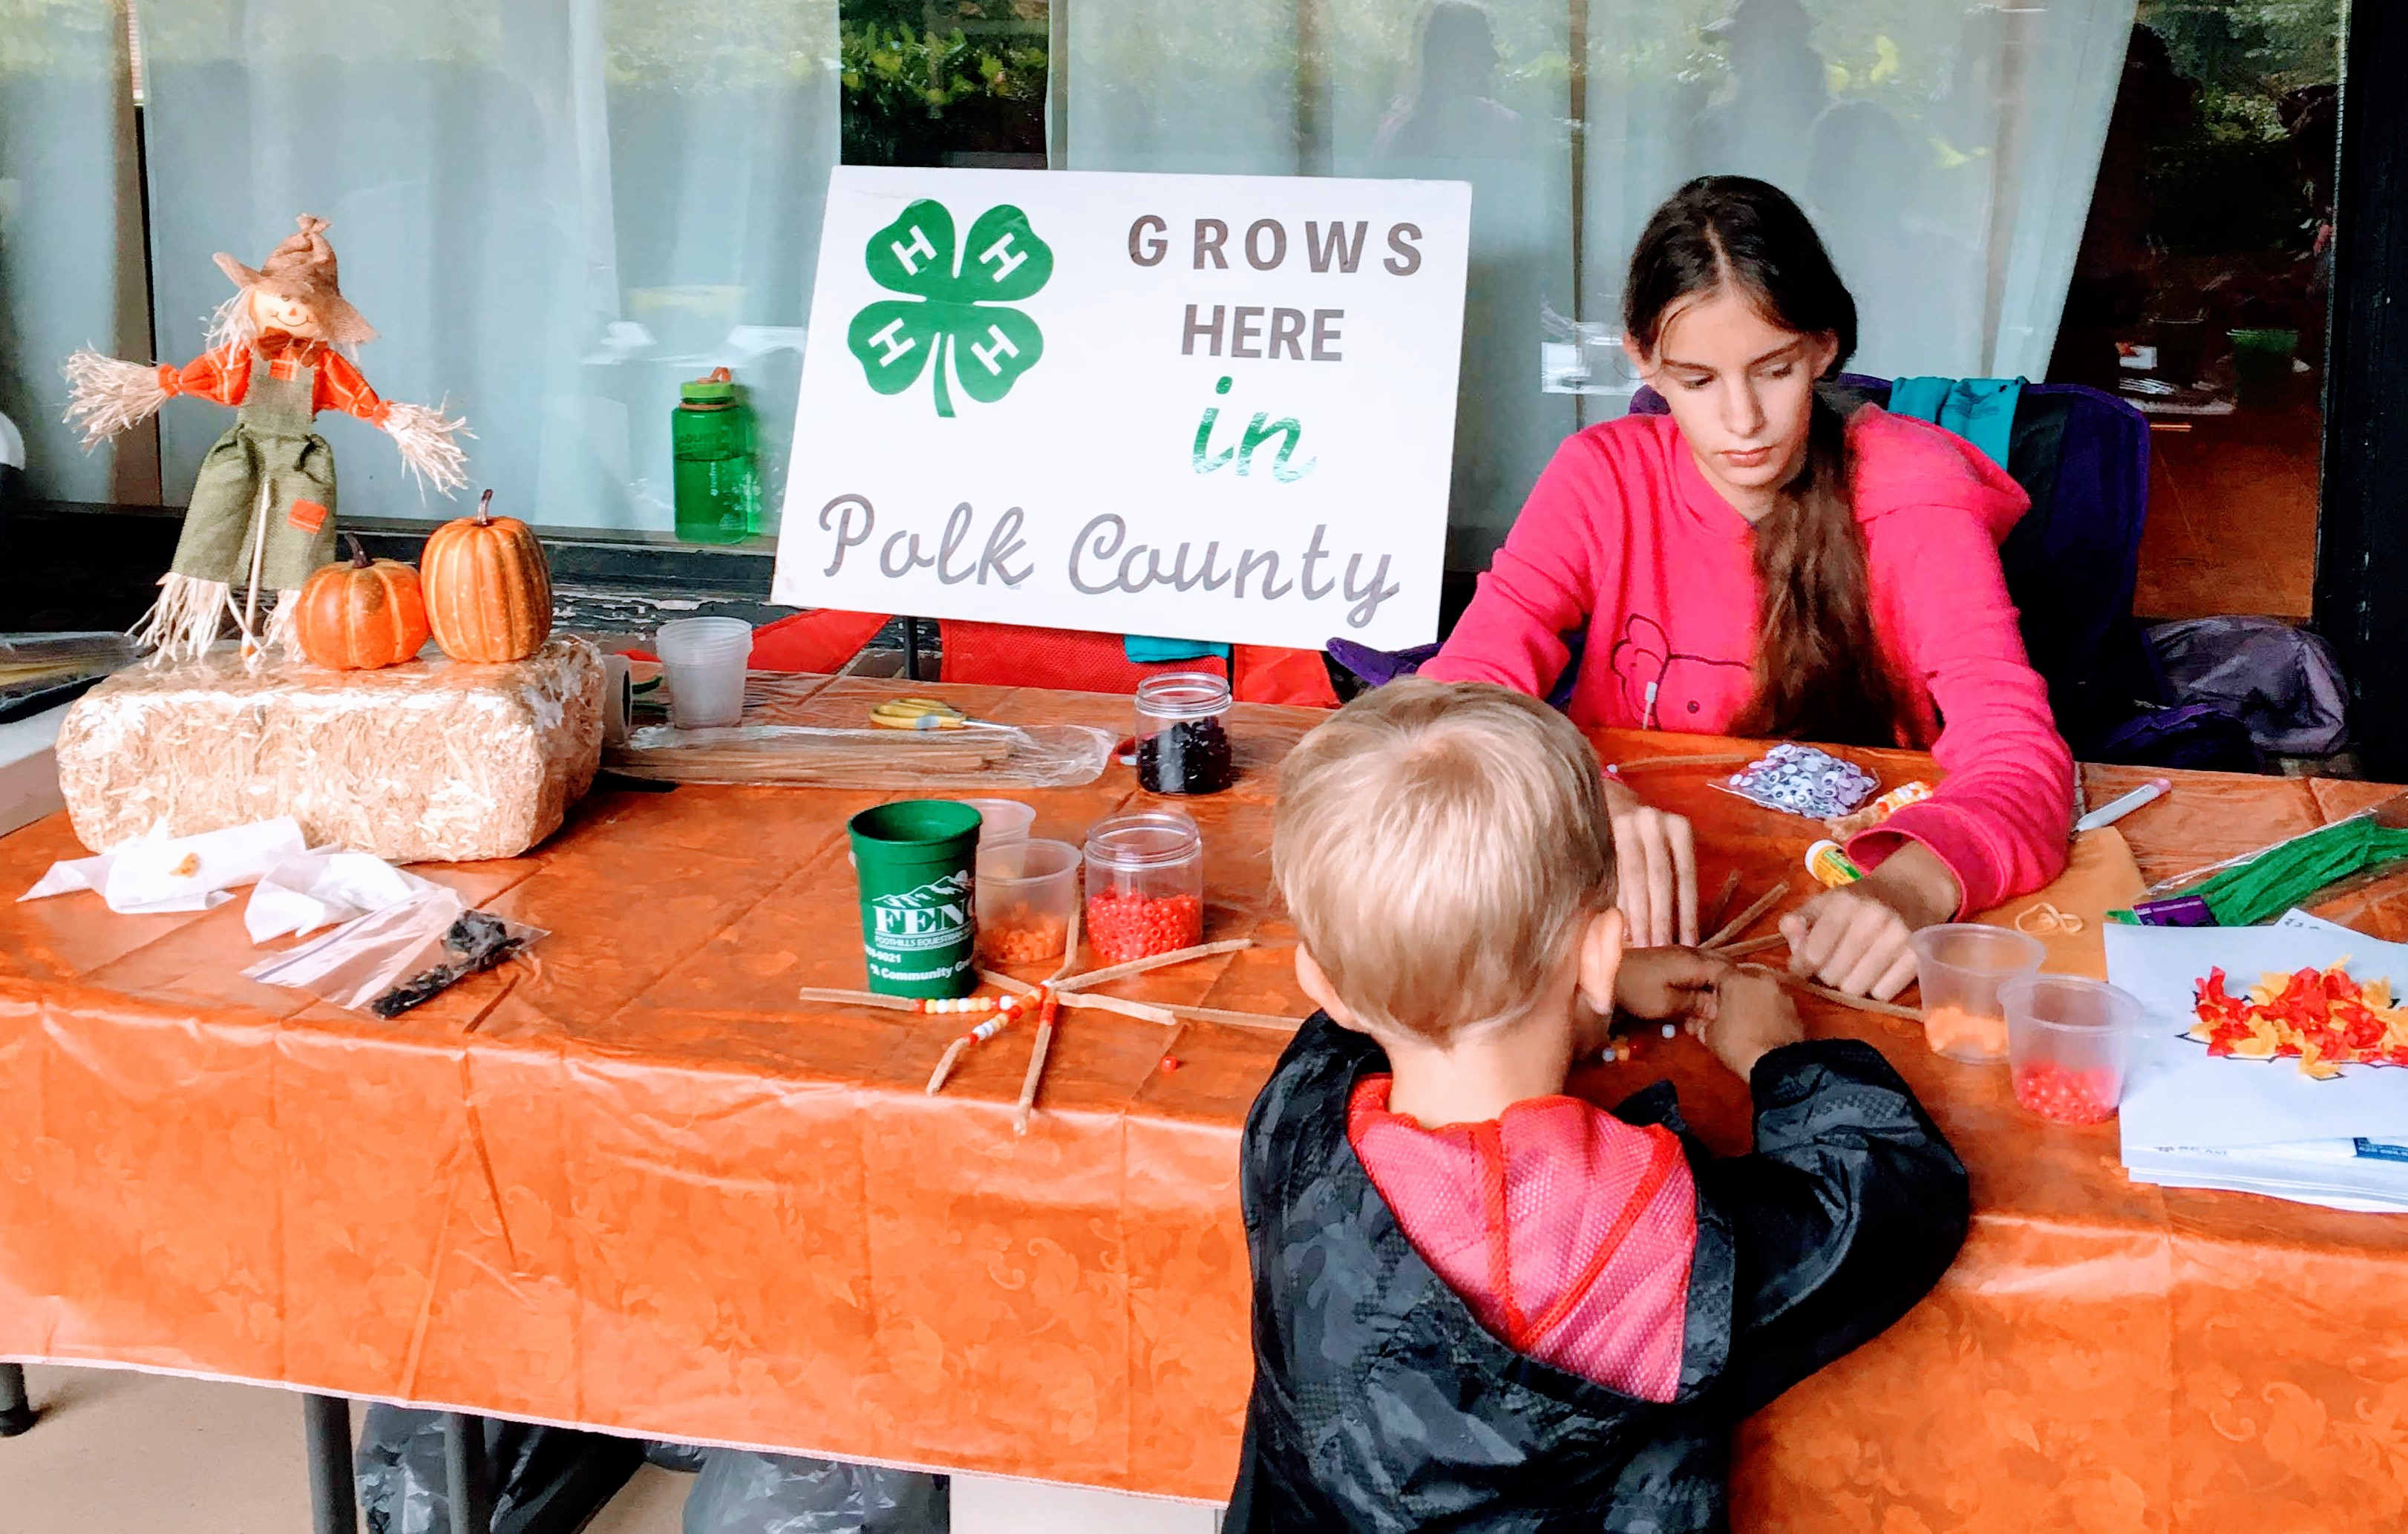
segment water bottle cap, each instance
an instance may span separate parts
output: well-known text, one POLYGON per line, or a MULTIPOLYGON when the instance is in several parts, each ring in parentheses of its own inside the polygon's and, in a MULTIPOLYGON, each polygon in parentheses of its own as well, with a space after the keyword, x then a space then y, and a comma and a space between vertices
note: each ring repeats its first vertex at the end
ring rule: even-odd
POLYGON ((684 382, 681 387, 681 401, 692 404, 723 405, 734 403, 736 396, 736 388, 728 369, 722 366, 704 378, 684 382))

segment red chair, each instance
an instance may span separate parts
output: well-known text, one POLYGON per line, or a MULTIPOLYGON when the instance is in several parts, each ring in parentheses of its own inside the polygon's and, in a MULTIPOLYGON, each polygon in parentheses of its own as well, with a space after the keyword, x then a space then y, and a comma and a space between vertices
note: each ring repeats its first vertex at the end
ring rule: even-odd
POLYGON ((1119 635, 947 620, 939 622, 942 649, 939 681, 1130 695, 1147 677, 1179 671, 1213 670, 1228 675, 1236 700, 1335 709, 1339 703, 1319 652, 1238 644, 1228 664, 1215 657, 1143 665, 1128 661, 1119 635))
POLYGON ((828 674, 841 669, 890 620, 888 615, 812 609, 756 628, 748 669, 765 671, 791 671, 828 674))

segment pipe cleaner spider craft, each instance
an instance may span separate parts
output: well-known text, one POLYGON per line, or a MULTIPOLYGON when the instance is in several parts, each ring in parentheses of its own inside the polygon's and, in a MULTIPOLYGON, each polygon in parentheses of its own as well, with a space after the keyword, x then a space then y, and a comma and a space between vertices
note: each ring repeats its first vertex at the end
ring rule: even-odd
POLYGON ((298 592, 312 569, 336 559, 336 474, 332 450, 313 429, 318 411, 340 409, 387 432, 410 473, 447 496, 465 485, 464 420, 437 408, 380 399, 355 366, 356 347, 379 335, 339 292, 336 253, 324 237, 326 220, 304 214, 257 270, 221 251, 214 258, 237 290, 213 315, 204 353, 184 366, 141 365, 79 349, 64 366, 72 391, 65 421, 81 427, 87 450, 146 420, 176 394, 203 398, 235 409, 236 420, 202 460, 170 571, 160 579, 161 595, 136 632, 136 641, 172 655, 198 656, 217 638, 231 615, 250 654, 274 645, 297 657, 293 629, 298 592), (261 602, 267 592, 277 597, 267 631, 260 633, 261 602), (237 584, 247 591, 241 606, 233 599, 237 584))

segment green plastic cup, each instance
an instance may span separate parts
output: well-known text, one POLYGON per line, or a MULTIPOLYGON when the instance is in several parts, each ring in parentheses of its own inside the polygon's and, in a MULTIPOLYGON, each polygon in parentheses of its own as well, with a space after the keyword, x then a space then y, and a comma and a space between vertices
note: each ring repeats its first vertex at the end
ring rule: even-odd
POLYGON ((2279 403, 2287 389, 2299 344, 2299 332, 2293 328, 2234 329, 2228 334, 2233 345, 2238 403, 2244 407, 2260 408, 2279 403))
POLYGON ((957 801, 914 800, 886 804, 859 813, 848 824, 857 877, 868 988, 879 994, 922 998, 953 998, 976 989, 974 871, 982 816, 976 809, 957 801))

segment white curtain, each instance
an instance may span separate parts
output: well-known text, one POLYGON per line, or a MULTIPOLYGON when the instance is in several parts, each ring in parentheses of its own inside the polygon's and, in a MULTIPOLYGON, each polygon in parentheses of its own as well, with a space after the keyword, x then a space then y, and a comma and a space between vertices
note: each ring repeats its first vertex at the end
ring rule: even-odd
POLYGON ((1438 177, 1474 184, 1472 255, 1453 494, 1450 566, 1482 567, 1558 440, 1577 424, 1623 411, 1633 383, 1618 361, 1619 306, 1628 250, 1656 204, 1693 175, 1737 171, 1776 181, 1810 209, 1858 299, 1864 323, 1856 371, 2041 378, 2051 350, 2135 10, 2131 0, 1057 0, 1053 164, 1069 168, 1438 177))
MULTIPOLYGON (((748 388, 763 431, 764 507, 779 506, 827 173, 838 155, 836 0, 149 0, 141 13, 150 65, 149 178, 160 351, 179 363, 199 351, 207 315, 230 290, 208 258, 222 249, 255 265, 305 211, 327 216, 346 294, 383 334, 360 351, 362 369, 386 397, 451 404, 470 419, 471 486, 494 486, 497 509, 549 525, 666 534, 672 525, 668 423, 679 382, 725 364, 748 388)), ((376 433, 321 420, 340 464, 344 516, 442 517, 459 508, 423 496, 376 433)), ((180 502, 225 412, 172 401, 162 417, 167 499, 180 502)))
POLYGON ((149 456, 147 439, 85 454, 77 433, 61 423, 67 392, 59 366, 69 352, 87 343, 105 348, 144 345, 148 325, 141 294, 139 232, 121 192, 131 186, 131 120, 123 57, 122 19, 111 0, 0 0, 0 409, 25 438, 28 495, 44 499, 110 502, 120 454, 149 456))

